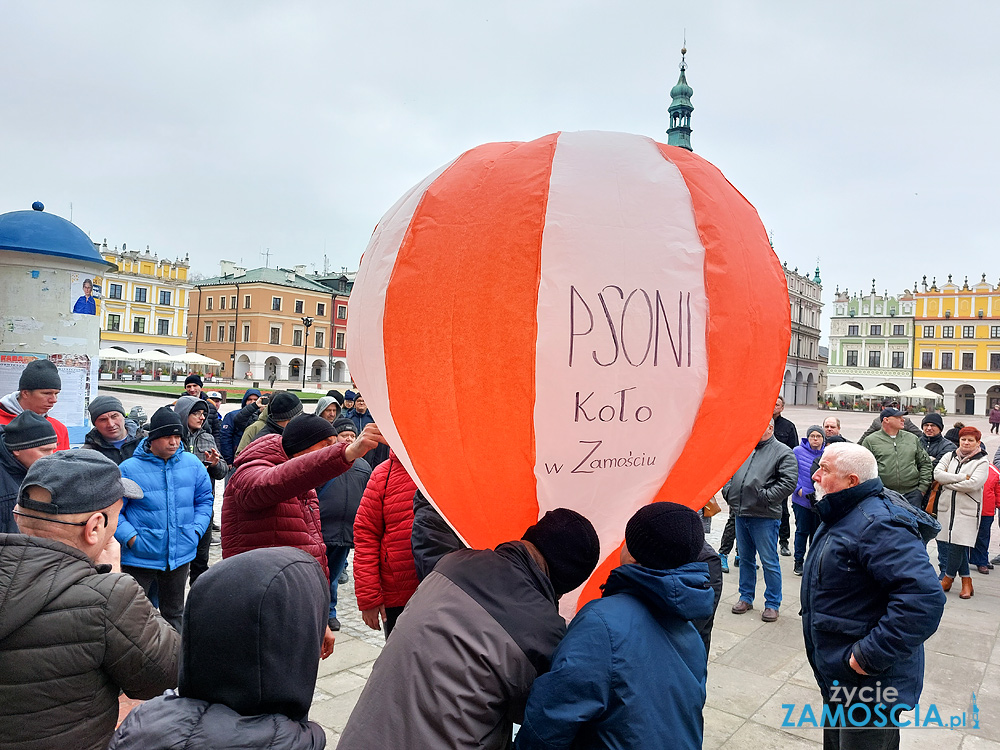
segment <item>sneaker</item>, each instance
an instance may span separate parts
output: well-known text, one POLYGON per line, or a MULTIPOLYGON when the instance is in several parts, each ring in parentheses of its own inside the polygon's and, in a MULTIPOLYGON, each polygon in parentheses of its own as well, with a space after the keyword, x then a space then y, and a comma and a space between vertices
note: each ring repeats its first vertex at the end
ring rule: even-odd
POLYGON ((798 576, 803 576, 803 561, 797 560, 794 563, 793 573, 798 576))
POLYGON ((217 523, 213 522, 211 525, 212 530, 216 532, 222 531, 217 523))
POLYGON ((993 558, 989 561, 993 564, 1000 564, 1000 555, 998 555, 993 558))
POLYGON ((740 599, 732 608, 732 613, 738 615, 746 613, 748 611, 753 609, 753 604, 744 600, 740 599))
POLYGON ((349 579, 347 572, 345 568, 340 574, 338 578, 338 585, 342 585, 347 584, 349 579))
POLYGON ((341 625, 337 617, 330 617, 328 621, 328 625, 331 631, 335 632, 339 632, 341 628, 341 625))
POLYGON ((779 551, 781 556, 791 556, 791 552, 789 548, 788 543, 781 543, 779 551))
POLYGON ((730 571, 728 560, 728 555, 720 553, 719 555, 721 562, 721 568, 723 573, 729 573, 730 571))
POLYGON ((770 623, 778 620, 779 614, 778 610, 770 608, 765 608, 761 616, 761 621, 770 623))

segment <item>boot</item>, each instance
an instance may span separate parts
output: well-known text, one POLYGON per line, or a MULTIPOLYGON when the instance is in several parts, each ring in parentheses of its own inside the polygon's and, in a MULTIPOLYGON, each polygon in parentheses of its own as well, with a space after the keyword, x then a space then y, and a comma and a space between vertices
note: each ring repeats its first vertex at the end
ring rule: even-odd
POLYGON ((945 575, 941 580, 942 587, 943 591, 947 592, 951 589, 954 579, 955 578, 945 575))
POLYGON ((960 599, 968 599, 972 597, 974 593, 972 579, 971 577, 962 577, 962 588, 960 594, 960 599))

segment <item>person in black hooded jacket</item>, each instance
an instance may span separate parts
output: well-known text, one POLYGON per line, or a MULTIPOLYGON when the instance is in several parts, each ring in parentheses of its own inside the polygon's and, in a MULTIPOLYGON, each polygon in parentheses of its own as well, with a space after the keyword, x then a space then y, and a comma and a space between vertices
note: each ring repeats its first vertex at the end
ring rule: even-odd
POLYGON ((188 596, 183 622, 178 690, 147 701, 132 711, 116 731, 108 750, 160 750, 182 747, 192 750, 227 750, 231 748, 267 748, 271 750, 322 750, 327 743, 322 727, 308 720, 308 711, 313 699, 329 595, 325 574, 311 555, 292 547, 256 549, 221 561, 204 574, 188 596))

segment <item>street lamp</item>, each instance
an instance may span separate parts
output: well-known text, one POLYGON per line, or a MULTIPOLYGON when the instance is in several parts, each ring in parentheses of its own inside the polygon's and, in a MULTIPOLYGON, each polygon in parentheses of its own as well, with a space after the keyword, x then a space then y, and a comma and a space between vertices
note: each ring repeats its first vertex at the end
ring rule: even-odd
POLYGON ((302 376, 302 389, 304 392, 306 385, 307 361, 308 343, 309 329, 313 323, 313 317, 302 317, 301 319, 305 328, 304 343, 304 350, 302 376))

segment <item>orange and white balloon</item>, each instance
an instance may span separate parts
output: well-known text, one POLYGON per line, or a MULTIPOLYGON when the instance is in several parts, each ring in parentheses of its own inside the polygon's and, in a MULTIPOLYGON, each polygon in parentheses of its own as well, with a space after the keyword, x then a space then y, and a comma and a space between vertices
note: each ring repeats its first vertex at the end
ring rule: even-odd
POLYGON ((713 165, 692 153, 639 136, 604 132, 565 132, 526 142, 490 143, 468 151, 415 186, 381 219, 365 252, 350 299, 348 342, 350 370, 384 434, 425 494, 469 545, 481 549, 515 538, 550 508, 571 506, 591 519, 601 539, 603 563, 583 591, 564 597, 564 614, 593 596, 616 563, 626 521, 641 505, 664 499, 700 508, 751 452, 769 419, 783 371, 790 336, 786 281, 755 210, 713 165))

